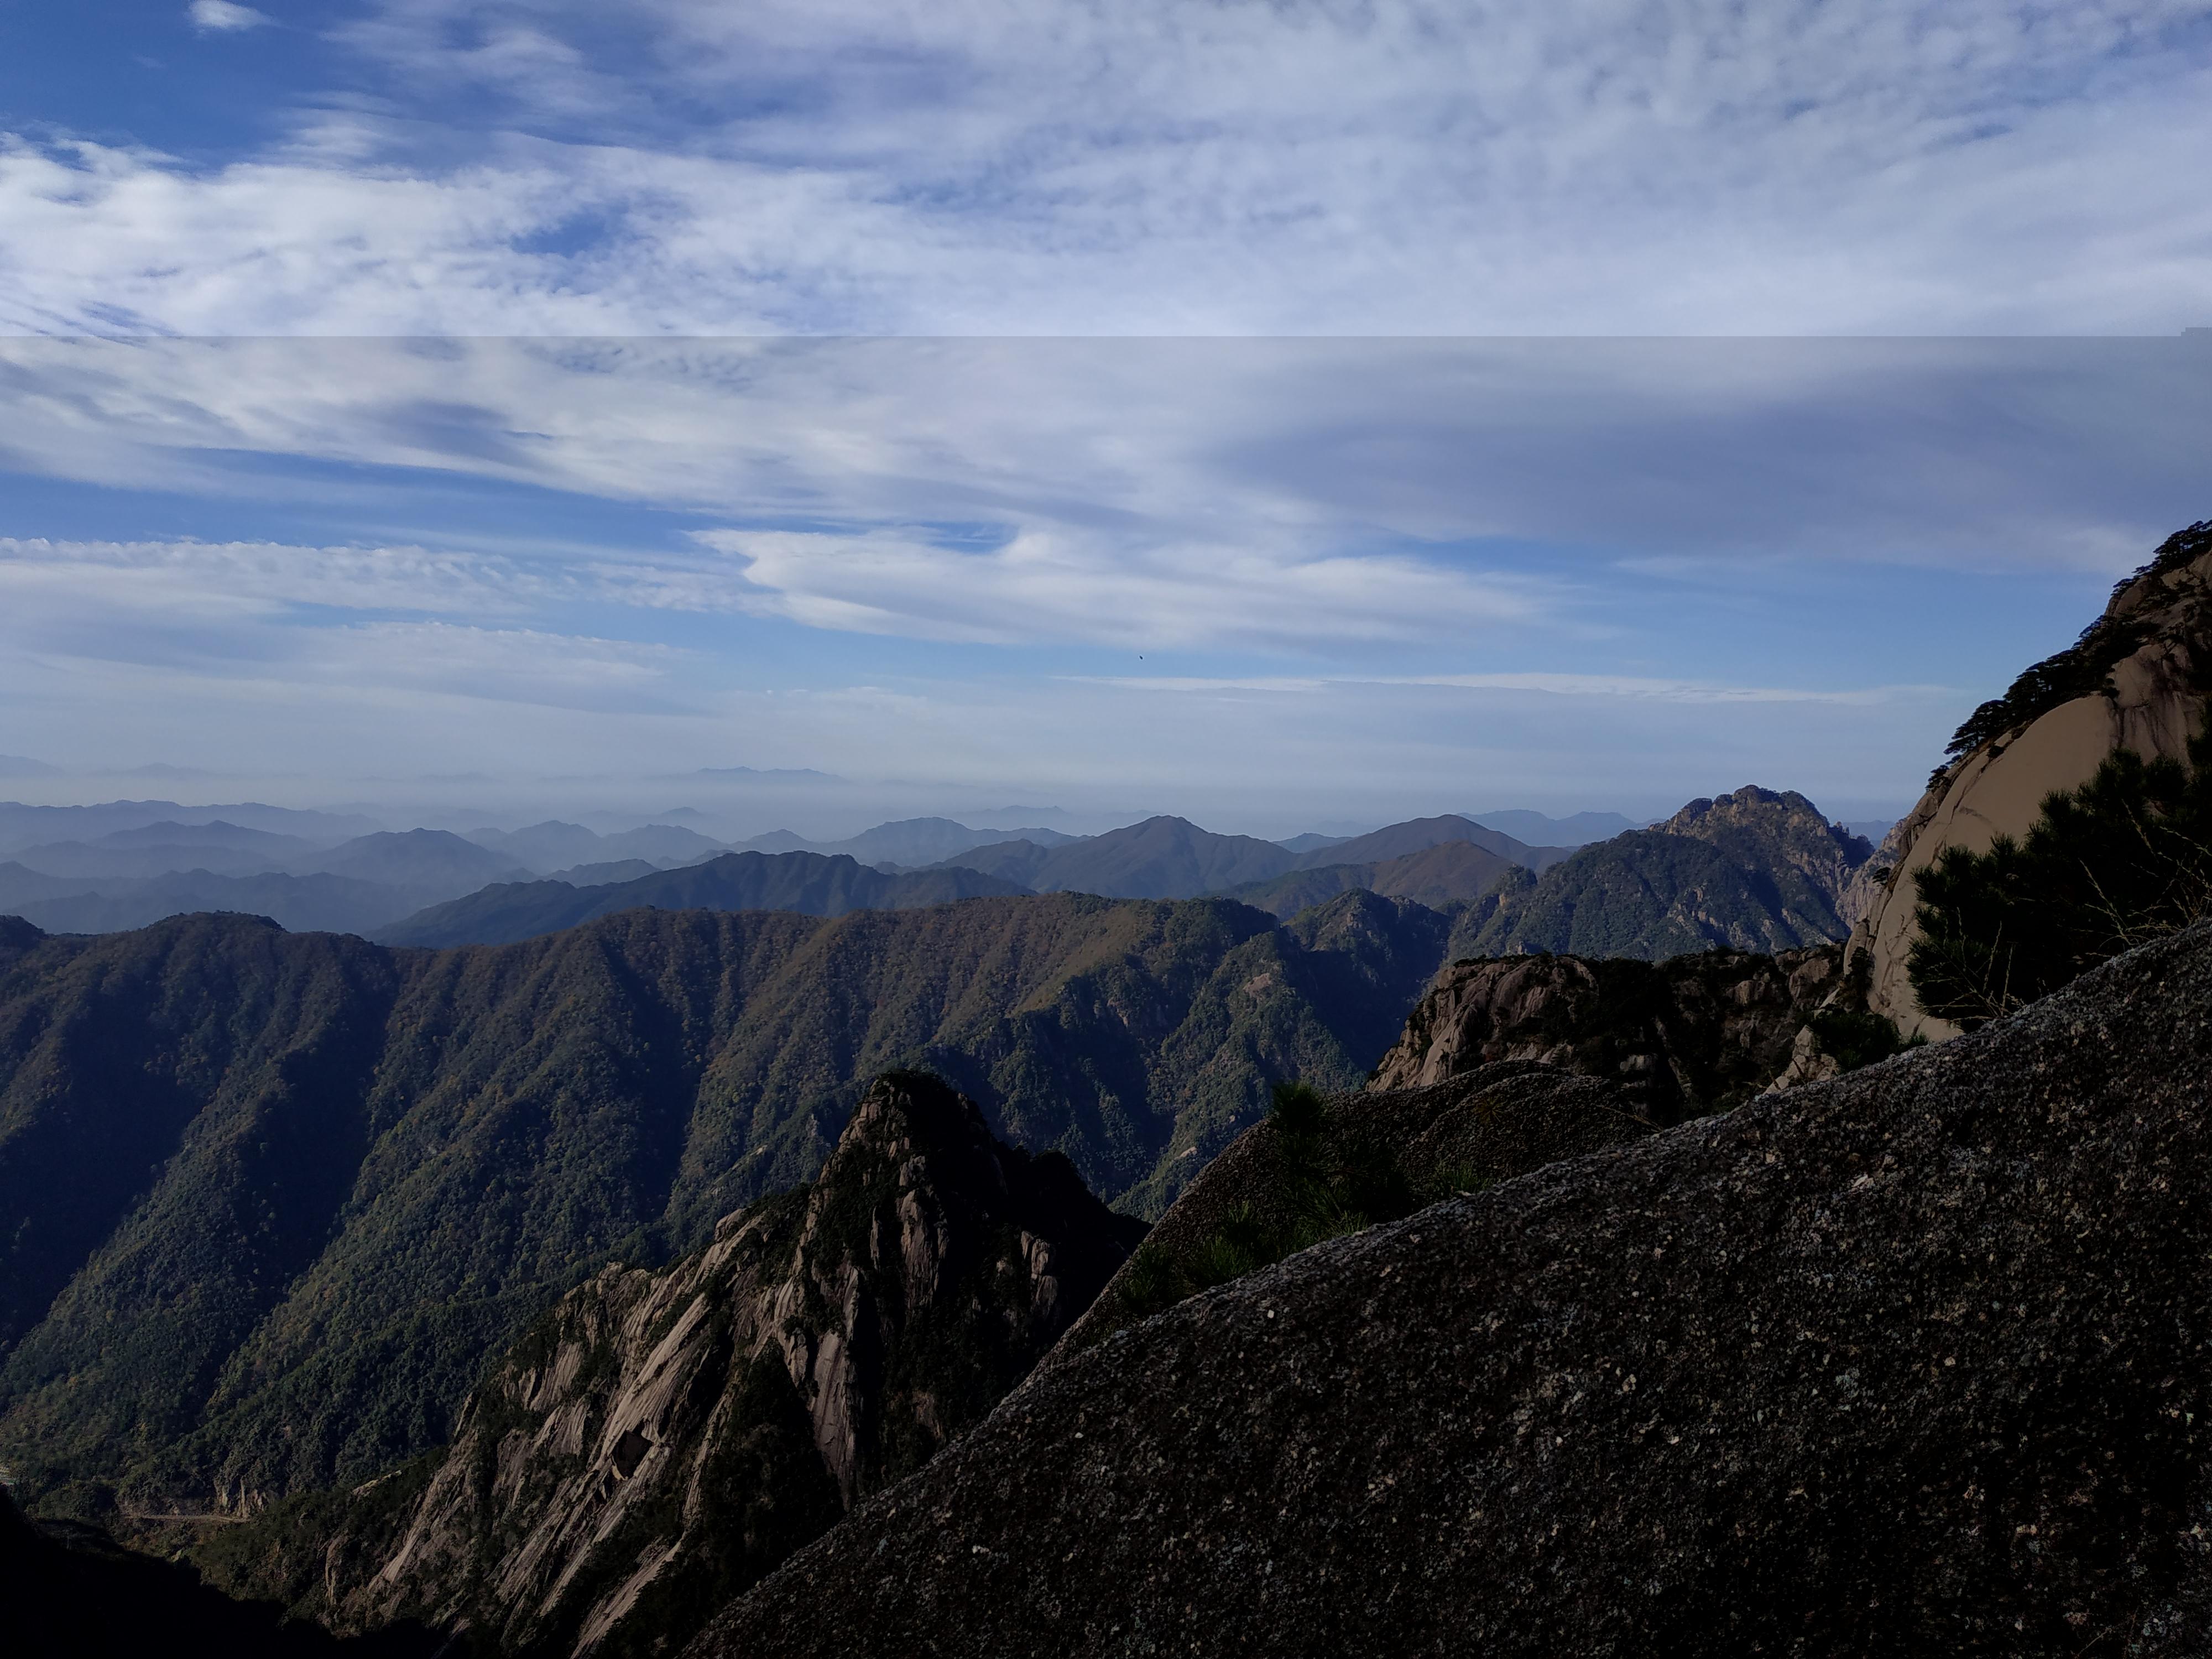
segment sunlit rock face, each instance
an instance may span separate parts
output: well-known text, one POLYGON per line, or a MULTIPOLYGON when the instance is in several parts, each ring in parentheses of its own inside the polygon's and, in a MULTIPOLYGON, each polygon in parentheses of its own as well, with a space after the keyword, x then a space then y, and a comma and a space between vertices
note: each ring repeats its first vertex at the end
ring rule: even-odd
POLYGON ((1984 853, 1999 835, 2021 839, 2036 822, 2046 795, 2087 783, 2106 757, 2119 747, 2185 762, 2212 685, 2212 520, 2169 538, 2149 565, 2117 589, 2106 611, 2072 648, 2027 670, 2004 698, 1985 704, 1960 734, 1970 746, 1937 774, 1913 811, 1894 829, 1866 868, 1866 890, 1850 896, 1851 908, 1862 909, 1850 940, 1850 956, 1867 957, 1869 1006, 1896 1020, 1903 1030, 1939 1039, 1957 1035, 1955 1027, 1922 1012, 1911 988, 1906 963, 1916 934, 1916 874, 1950 847, 1984 853))

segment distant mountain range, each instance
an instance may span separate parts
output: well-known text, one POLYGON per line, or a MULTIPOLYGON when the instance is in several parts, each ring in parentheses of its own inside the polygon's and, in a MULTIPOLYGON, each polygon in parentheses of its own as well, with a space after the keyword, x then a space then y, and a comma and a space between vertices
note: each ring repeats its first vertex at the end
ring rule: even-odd
POLYGON ((1483 902, 1489 908, 1466 940, 1469 956, 1505 956, 1530 951, 1656 959, 1719 947, 1769 952, 1840 939, 1850 929, 1838 911, 1844 888, 1874 850, 1865 840, 1827 821, 1805 796, 1747 787, 1716 799, 1692 802, 1663 823, 1584 848, 1538 875, 1514 871, 1483 902))
POLYGON ((1409 899, 1434 909, 1480 902, 1516 865, 1508 857, 1470 842, 1444 842, 1395 858, 1364 863, 1334 863, 1232 888, 1224 895, 1284 919, 1356 888, 1409 899))
POLYGON ((118 801, 87 805, 51 806, 0 801, 0 853, 10 853, 26 846, 65 840, 90 840, 115 832, 160 823, 200 826, 216 822, 300 836, 327 845, 383 829, 384 825, 362 815, 295 810, 250 803, 188 807, 170 800, 118 801))
POLYGON ((979 847, 1020 839, 1049 848, 1079 839, 1058 830, 1037 827, 1006 830, 975 829, 946 818, 927 817, 886 823, 840 842, 810 842, 785 831, 739 844, 740 851, 799 852, 850 856, 865 864, 918 866, 933 864, 979 847))
POLYGON ((508 943, 553 933, 618 911, 643 908, 673 910, 786 911, 816 916, 838 916, 860 909, 905 910, 972 897, 1024 894, 1029 890, 971 870, 949 869, 892 874, 860 864, 851 857, 796 852, 772 855, 749 852, 722 854, 700 864, 647 873, 605 885, 576 886, 556 880, 495 884, 424 910, 374 933, 384 944, 424 946, 508 943))
MULTIPOLYGON (((834 844, 776 831, 735 855, 696 830, 665 823, 606 834, 558 819, 514 830, 372 831, 337 842, 149 802, 79 809, 0 808, 0 823, 77 826, 81 837, 31 843, 0 866, 0 908, 54 933, 126 931, 179 913, 234 911, 269 916, 290 930, 343 932, 427 947, 513 942, 635 907, 790 910, 819 916, 1031 892, 1082 891, 1110 897, 1182 898, 1225 894, 1282 919, 1358 888, 1449 912, 1459 945, 1489 953, 1545 949, 1658 957, 1717 944, 1778 948, 1834 936, 1844 922, 1832 878, 1789 866, 1782 844, 1723 813, 1699 830, 1684 817, 1583 848, 1531 844, 1463 815, 1414 819, 1352 837, 1299 836, 1288 844, 1216 833, 1164 815, 1097 836, 1074 837, 1053 830, 988 830, 937 817, 893 822, 834 844)), ((1832 832, 1809 803, 1796 797, 1796 836, 1826 846, 1832 832)), ((1607 824, 1601 814, 1559 820, 1520 816, 1572 835, 1607 824)), ((256 809, 304 828, 330 829, 319 817, 256 809)))
POLYGON ((687 827, 672 824, 653 824, 604 836, 581 825, 554 820, 509 832, 489 828, 468 830, 466 838, 535 874, 547 873, 567 866, 636 859, 666 864, 690 862, 728 850, 725 845, 687 827))
POLYGON ((1530 844, 1571 848, 1607 839, 1629 830, 1645 827, 1644 822, 1610 812, 1579 812, 1561 819, 1524 810, 1479 811, 1468 815, 1478 823, 1517 838, 1530 844))
POLYGON ((1247 836, 1216 835, 1176 817, 1158 817, 1101 836, 1050 847, 1024 838, 986 845, 942 861, 936 867, 965 866, 1006 879, 1038 892, 1082 891, 1109 896, 1193 897, 1280 873, 1296 864, 1298 856, 1270 842, 1247 836))

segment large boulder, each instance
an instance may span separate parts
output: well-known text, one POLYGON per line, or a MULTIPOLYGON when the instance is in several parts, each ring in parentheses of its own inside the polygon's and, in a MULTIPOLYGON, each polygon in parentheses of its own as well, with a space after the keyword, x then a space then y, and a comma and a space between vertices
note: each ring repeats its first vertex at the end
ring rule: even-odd
POLYGON ((2080 787, 2116 748, 2186 762, 2189 740, 2199 730, 2212 678, 2212 520, 2170 537, 2147 566, 2118 586, 2106 611, 2070 648, 2027 670, 2003 697, 1982 705, 1954 741, 1954 758, 1936 771, 1925 794, 1867 865, 1866 890, 1846 894, 1846 908, 1858 913, 1847 949, 1852 959, 1865 957, 1868 1005, 1906 1031, 1939 1040, 1955 1035, 1957 1028, 1922 1011, 1910 985, 1907 958, 1917 933, 1916 875, 1950 847, 1985 853, 1998 836, 2023 839, 2051 793, 2080 787))

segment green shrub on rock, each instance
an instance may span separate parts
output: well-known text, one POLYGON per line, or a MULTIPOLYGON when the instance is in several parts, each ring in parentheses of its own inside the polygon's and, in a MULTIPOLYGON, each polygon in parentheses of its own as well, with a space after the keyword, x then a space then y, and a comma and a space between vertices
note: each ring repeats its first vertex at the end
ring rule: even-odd
POLYGON ((1999 836, 1984 854, 1950 847, 1917 876, 1919 939, 1911 948, 1907 968, 1917 995, 1926 1012, 1970 1030, 2057 989, 2097 963, 2212 915, 2212 728, 2191 741, 2189 766, 2165 757, 2147 762, 2131 750, 2115 750, 2082 787, 2047 796, 2040 817, 2023 840, 1999 836))

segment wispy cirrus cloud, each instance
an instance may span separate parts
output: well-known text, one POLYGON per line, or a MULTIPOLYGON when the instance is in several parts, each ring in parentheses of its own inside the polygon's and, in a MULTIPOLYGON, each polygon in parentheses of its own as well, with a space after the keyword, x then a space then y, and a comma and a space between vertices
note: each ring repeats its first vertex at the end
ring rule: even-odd
POLYGON ((255 9, 228 0, 191 0, 187 14, 193 26, 201 31, 237 32, 268 26, 274 21, 255 9))
POLYGON ((698 538, 732 557, 743 581, 735 603, 818 628, 963 642, 1018 643, 1073 640, 1133 648, 1292 647, 1325 642, 1367 644, 1475 632, 1536 617, 1538 584, 1500 581, 1405 556, 1317 556, 1250 539, 1237 544, 1138 545, 1059 530, 1028 530, 990 550, 952 548, 883 532, 856 536, 712 530, 698 538))
POLYGON ((380 548, 202 541, 90 542, 0 537, 0 589, 18 626, 37 626, 34 606, 75 607, 92 615, 264 616, 296 607, 356 611, 399 611, 480 617, 533 610, 561 594, 563 585, 556 573, 526 570, 508 560, 410 547, 380 548))
POLYGON ((1759 686, 1624 675, 1529 672, 1405 676, 1255 677, 1124 676, 1065 677, 1078 682, 1134 691, 1186 695, 1250 692, 1307 695, 1359 687, 1421 688, 1482 692, 1534 693, 1553 697, 1617 699, 1686 705, 1818 704, 1847 707, 1958 697, 1959 688, 1934 684, 1899 684, 1834 690, 1798 687, 1759 686))
POLYGON ((216 157, 23 137, 0 155, 0 215, 37 255, 0 267, 0 325, 21 329, 212 332, 1635 332, 2172 331, 2201 310, 2212 209, 2188 181, 2212 138, 2212 11, 2200 0, 2108 0, 2103 4, 1784 0, 1751 9, 1717 0, 1491 5, 1172 4, 726 5, 672 0, 628 8, 392 0, 332 34, 370 100, 290 88, 296 114, 278 142, 216 157))
MULTIPOLYGON (((1018 585, 1086 548, 1128 562, 1132 583, 1164 580, 1146 561, 1254 556, 1313 567, 1261 611, 1334 605, 1335 559, 1356 558, 1401 593, 1405 562, 1554 574, 1579 560, 1692 580, 1762 562, 2121 571, 2168 529, 2203 514, 2203 453, 2212 434, 2212 337, 2152 340, 1443 341, 90 341, 0 339, 0 463, 34 475, 246 500, 326 499, 378 470, 408 488, 375 486, 387 507, 434 477, 471 479, 699 515, 723 538, 746 537, 766 587, 860 619, 885 608, 831 574, 805 575, 811 549, 854 571, 876 562, 900 599, 932 615, 924 583, 960 548, 962 586, 1018 585)), ((668 546, 650 561, 669 607, 720 609, 744 590, 733 560, 668 546)), ((1491 615, 1534 592, 1504 582, 1485 603, 1491 615)))

